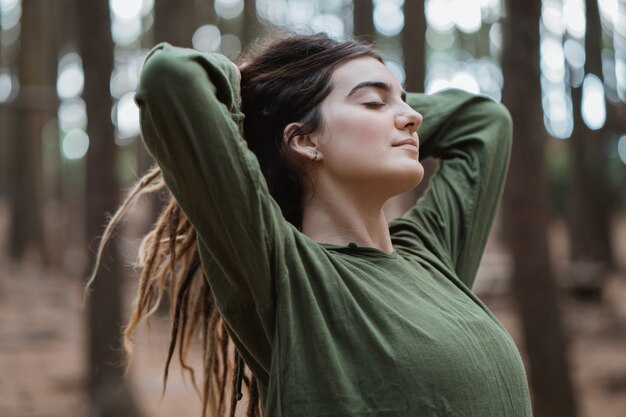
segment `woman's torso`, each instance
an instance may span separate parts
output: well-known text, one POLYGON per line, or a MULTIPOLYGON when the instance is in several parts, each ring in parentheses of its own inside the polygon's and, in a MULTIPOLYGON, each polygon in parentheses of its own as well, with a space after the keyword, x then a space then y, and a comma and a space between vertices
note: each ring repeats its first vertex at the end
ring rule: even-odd
POLYGON ((395 252, 392 256, 371 248, 343 248, 326 245, 325 256, 304 256, 287 266, 290 278, 279 281, 276 325, 269 385, 266 399, 265 416, 414 416, 519 417, 531 415, 529 395, 522 361, 511 337, 484 305, 463 286, 443 264, 425 252, 423 258, 395 252))

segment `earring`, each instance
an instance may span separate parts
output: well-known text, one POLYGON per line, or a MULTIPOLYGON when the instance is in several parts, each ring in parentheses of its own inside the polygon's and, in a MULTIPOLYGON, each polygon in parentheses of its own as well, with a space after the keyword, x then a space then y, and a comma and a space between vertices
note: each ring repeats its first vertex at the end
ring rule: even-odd
POLYGON ((318 155, 318 151, 315 151, 315 156, 314 154, 313 162, 316 162, 318 158, 319 154, 318 155))

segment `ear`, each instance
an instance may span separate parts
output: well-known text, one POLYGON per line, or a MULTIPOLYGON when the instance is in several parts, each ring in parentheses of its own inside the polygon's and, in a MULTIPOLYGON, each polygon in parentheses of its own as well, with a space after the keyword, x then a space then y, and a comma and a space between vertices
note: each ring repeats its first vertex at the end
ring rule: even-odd
POLYGON ((301 127, 302 123, 293 122, 287 125, 283 131, 283 143, 288 146, 293 153, 305 160, 314 161, 320 161, 323 157, 317 143, 317 139, 310 135, 296 135, 289 142, 289 139, 295 131, 301 127))

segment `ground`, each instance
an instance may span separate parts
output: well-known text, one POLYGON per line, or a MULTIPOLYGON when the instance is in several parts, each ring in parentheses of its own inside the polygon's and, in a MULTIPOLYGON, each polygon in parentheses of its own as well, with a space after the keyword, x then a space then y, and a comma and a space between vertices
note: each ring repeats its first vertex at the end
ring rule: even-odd
MULTIPOLYGON (((85 417, 85 384, 84 373, 85 313, 82 309, 82 285, 77 278, 27 265, 12 266, 3 259, 0 263, 0 314, 2 321, 0 328, 0 417, 85 417)), ((602 302, 580 301, 561 291, 565 327, 570 346, 568 355, 581 417, 626 417, 626 273, 612 274, 605 288, 602 302)), ((167 335, 166 323, 156 321, 150 335, 143 333, 137 347, 137 359, 132 369, 130 381, 145 416, 182 417, 200 416, 200 403, 190 384, 185 384, 174 365, 165 398, 160 402, 161 382, 167 335)), ((525 359, 518 318, 506 278, 510 260, 497 244, 490 241, 479 274, 475 290, 513 336, 525 359)), ((620 236, 626 237, 626 227, 620 222, 620 236)), ((617 241, 626 242, 626 238, 617 241)))

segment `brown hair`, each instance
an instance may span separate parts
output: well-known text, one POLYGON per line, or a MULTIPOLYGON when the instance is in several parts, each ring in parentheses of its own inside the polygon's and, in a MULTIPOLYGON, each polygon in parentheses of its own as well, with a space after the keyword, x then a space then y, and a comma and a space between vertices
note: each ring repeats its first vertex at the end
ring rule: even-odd
MULTIPOLYGON (((336 67, 345 61, 364 56, 369 56, 382 61, 380 55, 368 46, 351 40, 343 42, 336 41, 323 34, 281 36, 244 56, 241 83, 242 110, 245 115, 244 136, 250 149, 257 157, 271 195, 278 203, 286 220, 300 229, 304 194, 302 162, 292 153, 282 139, 283 130, 290 122, 301 122, 301 127, 289 139, 316 131, 322 126, 320 104, 332 89, 331 77, 336 67)), ((169 291, 172 324, 168 354, 165 366, 163 391, 165 391, 170 363, 178 342, 178 358, 183 368, 188 372, 197 390, 193 368, 188 365, 185 360, 193 336, 199 331, 202 335, 204 384, 202 389, 203 417, 207 415, 209 405, 213 415, 222 416, 226 413, 226 384, 233 386, 229 410, 230 416, 234 416, 242 379, 250 395, 247 416, 254 417, 261 415, 256 379, 242 363, 226 330, 200 263, 196 241, 196 232, 174 198, 170 197, 168 204, 161 212, 152 230, 143 238, 139 252, 139 264, 142 270, 133 312, 123 334, 124 346, 129 363, 133 352, 133 332, 141 321, 153 315, 161 303, 165 292, 169 291)), ((133 201, 143 194, 166 188, 160 170, 156 165, 144 175, 130 192, 107 226, 98 250, 95 268, 87 286, 94 279, 105 244, 133 201)))

